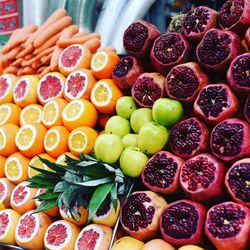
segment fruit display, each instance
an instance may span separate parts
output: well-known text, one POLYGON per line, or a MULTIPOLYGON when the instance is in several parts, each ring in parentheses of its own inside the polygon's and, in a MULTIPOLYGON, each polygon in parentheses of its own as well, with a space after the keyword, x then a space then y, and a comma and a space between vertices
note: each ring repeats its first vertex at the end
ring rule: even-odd
POLYGON ((156 26, 144 20, 137 20, 127 25, 123 32, 123 46, 127 54, 119 56, 113 47, 102 47, 99 33, 82 33, 63 9, 58 9, 40 26, 32 25, 16 30, 1 51, 0 60, 1 71, 0 80, 0 246, 17 246, 23 249, 114 250, 226 250, 248 250, 250 246, 250 39, 250 0, 227 0, 218 12, 206 6, 193 7, 189 12, 175 16, 164 34, 156 26))

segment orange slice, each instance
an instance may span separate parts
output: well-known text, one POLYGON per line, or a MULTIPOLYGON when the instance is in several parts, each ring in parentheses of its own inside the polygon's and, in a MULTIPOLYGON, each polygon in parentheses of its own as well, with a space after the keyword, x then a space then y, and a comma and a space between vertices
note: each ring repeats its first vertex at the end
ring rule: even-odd
POLYGON ((110 78, 112 77, 112 73, 116 65, 119 60, 119 56, 113 51, 108 49, 105 49, 98 52, 92 57, 91 64, 91 69, 93 73, 94 76, 99 79, 110 78))
POLYGON ((76 155, 80 155, 80 153, 88 154, 91 153, 94 147, 95 142, 98 136, 98 134, 93 128, 87 127, 80 127, 75 129, 70 133, 70 135, 68 141, 68 145, 71 152, 76 155))
POLYGON ((57 157, 68 150, 68 146, 67 144, 69 135, 69 131, 63 126, 55 126, 48 130, 45 136, 44 141, 44 147, 47 153, 53 157, 57 157))
POLYGON ((8 156, 18 151, 18 149, 15 143, 15 137, 18 131, 19 131, 19 127, 17 125, 11 124, 6 124, 0 127, 0 154, 4 156, 8 156))
POLYGON ((99 81, 98 81, 93 88, 91 92, 91 101, 94 105, 95 107, 100 113, 109 114, 115 113, 115 109, 116 103, 119 98, 123 96, 122 92, 121 91, 115 84, 113 80, 109 79, 104 79, 99 81))
POLYGON ((9 123, 17 125, 19 125, 19 117, 21 112, 21 108, 15 104, 11 103, 6 103, 1 105, 0 106, 0 126, 5 125, 3 124, 9 123))
POLYGON ((13 90, 15 86, 17 79, 17 77, 11 74, 4 74, 0 76, 0 104, 7 103, 7 102, 9 103, 13 102, 13 90))
POLYGON ((22 126, 28 124, 41 123, 42 119, 42 115, 43 107, 40 105, 36 104, 32 104, 30 105, 29 105, 22 110, 20 116, 20 125, 22 126))
POLYGON ((14 184, 10 182, 7 178, 0 178, 0 204, 4 204, 2 205, 6 208, 10 207, 10 197, 13 190, 15 186, 14 184))
POLYGON ((92 56, 90 50, 83 46, 78 44, 74 44, 64 49, 62 53, 60 55, 58 63, 60 72, 66 76, 67 76, 72 72, 78 69, 89 69, 92 56))
POLYGON ((8 157, 5 163, 4 170, 6 178, 10 181, 15 184, 18 184, 28 178, 28 165, 30 161, 30 159, 26 157, 19 152, 17 152, 8 157))
POLYGON ((74 100, 68 103, 68 104, 63 111, 62 115, 63 121, 64 126, 70 131, 71 131, 76 128, 81 126, 85 126, 94 127, 97 121, 97 115, 98 115, 96 110, 92 103, 84 99, 77 99, 79 100, 74 100))
POLYGON ((78 70, 73 72, 67 77, 64 90, 64 96, 68 101, 73 100, 81 98, 88 99, 89 101, 90 97, 90 93, 96 81, 95 77, 93 76, 91 71, 86 69, 81 69, 83 70, 78 70))
POLYGON ((4 168, 5 163, 6 161, 6 157, 0 155, 0 177, 5 177, 4 168))
POLYGON ((38 154, 40 154, 44 152, 44 147, 43 143, 46 132, 46 128, 42 125, 38 123, 36 124, 28 124, 21 127, 18 132, 15 139, 16 145, 21 152, 25 155, 29 157, 33 157, 38 154))
POLYGON ((22 77, 17 81, 17 82, 13 91, 13 95, 14 101, 17 105, 23 108, 24 107, 30 104, 33 104, 38 102, 37 93, 37 87, 39 80, 36 76, 31 75, 27 75, 22 77))
POLYGON ((54 126, 58 126, 63 125, 62 116, 61 117, 64 108, 65 108, 68 102, 65 100, 61 98, 57 98, 57 99, 51 101, 45 104, 43 109, 42 116, 42 123, 48 128, 50 128, 54 126))
POLYGON ((66 158, 65 155, 69 156, 69 157, 74 159, 79 160, 79 157, 76 156, 70 152, 66 152, 64 153, 59 156, 58 157, 56 161, 56 163, 64 166, 66 165, 66 161, 65 163, 66 158))

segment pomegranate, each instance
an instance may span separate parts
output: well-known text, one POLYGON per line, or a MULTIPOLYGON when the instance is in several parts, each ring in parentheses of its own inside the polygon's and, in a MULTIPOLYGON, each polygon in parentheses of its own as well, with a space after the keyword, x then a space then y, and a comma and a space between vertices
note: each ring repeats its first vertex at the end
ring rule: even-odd
POLYGON ((249 95, 246 101, 245 107, 244 108, 244 112, 245 116, 249 123, 250 123, 250 95, 249 95))
POLYGON ((210 140, 211 150, 213 154, 219 158, 224 161, 233 161, 238 159, 244 157, 250 156, 250 125, 244 121, 237 118, 231 118, 225 120, 214 127, 212 131, 210 140))
POLYGON ((161 74, 153 72, 154 73, 144 73, 139 76, 134 84, 132 88, 132 95, 135 100, 140 107, 151 108, 156 100, 164 96, 164 85, 165 79, 161 74))
POLYGON ((120 59, 113 70, 112 77, 116 84, 120 89, 130 89, 133 85, 139 76, 144 72, 142 67, 140 61, 134 57, 130 56, 127 56, 120 59))
POLYGON ((179 33, 175 32, 171 32, 169 33, 160 35, 155 41, 151 50, 150 55, 151 62, 155 69, 159 72, 164 75, 166 75, 173 66, 183 63, 187 61, 190 55, 190 46, 189 44, 184 37, 184 36, 179 33))
POLYGON ((139 191, 131 194, 124 202, 121 208, 120 219, 123 227, 125 231, 135 238, 142 241, 147 240, 154 238, 157 234, 159 229, 159 219, 162 212, 167 204, 165 200, 160 196, 153 192, 149 191, 139 191))
POLYGON ((210 208, 207 214, 205 229, 206 235, 210 239, 217 249, 222 250, 226 250, 230 249, 237 250, 245 250, 249 249, 250 239, 250 210, 246 207, 240 204, 235 203, 230 201, 231 202, 225 202, 214 206, 210 208))
POLYGON ((155 39, 160 35, 160 32, 157 27, 152 24, 142 20, 140 20, 133 22, 125 31, 123 37, 123 44, 125 49, 128 54, 134 56, 138 58, 144 58, 148 56, 151 48, 155 39))
POLYGON ((250 53, 246 53, 236 57, 231 63, 229 68, 227 72, 227 79, 230 84, 235 91, 240 92, 250 92, 250 53))
POLYGON ((188 40, 192 42, 199 42, 207 31, 212 28, 216 28, 217 18, 217 12, 214 10, 208 7, 204 6, 199 6, 189 11, 185 16, 182 25, 184 33, 188 40))
POLYGON ((211 84, 203 88, 200 92, 194 104, 194 110, 195 114, 205 121, 207 124, 213 125, 218 123, 228 118, 233 117, 237 113, 238 109, 238 100, 236 96, 226 84, 221 83, 219 84, 211 84))
POLYGON ((190 158, 194 156, 207 150, 208 149, 209 131, 207 127, 198 119, 194 117, 193 117, 176 124, 172 129, 170 135, 170 147, 173 153, 183 158, 184 159, 190 158))
POLYGON ((204 154, 200 154, 188 160, 182 165, 180 175, 180 183, 187 196, 191 199, 202 203, 206 202, 210 202, 221 198, 224 192, 223 185, 226 172, 226 169, 223 163, 222 163, 213 156, 209 154, 205 153, 204 154))
POLYGON ((226 188, 232 199, 238 203, 240 203, 250 208, 250 158, 245 158, 234 163, 228 171, 225 178, 225 182, 226 188))
POLYGON ((179 200, 168 205, 162 214, 160 220, 160 226, 162 237, 168 242, 172 244, 177 246, 181 246, 186 244, 190 244, 199 245, 203 243, 204 226, 206 210, 204 206, 196 202, 187 200, 179 200))
POLYGON ((206 32, 203 38, 199 44, 196 50, 196 55, 201 66, 205 68, 206 70, 213 71, 217 72, 226 70, 232 59, 239 55, 241 48, 241 43, 240 39, 234 32, 216 29, 217 28, 213 28, 206 32))
POLYGON ((166 194, 171 194, 176 193, 179 189, 179 177, 180 169, 184 161, 180 157, 176 156, 169 152, 165 151, 159 151, 149 159, 142 172, 141 176, 143 184, 151 190, 159 193, 166 194))
POLYGON ((245 41, 247 45, 249 50, 250 50, 250 26, 247 30, 246 34, 245 35, 245 41))
POLYGON ((203 72, 198 64, 194 62, 189 62, 187 63, 178 65, 172 68, 168 74, 165 81, 166 91, 169 97, 180 101, 189 103, 193 103, 201 89, 209 83, 209 79, 207 75, 203 72))

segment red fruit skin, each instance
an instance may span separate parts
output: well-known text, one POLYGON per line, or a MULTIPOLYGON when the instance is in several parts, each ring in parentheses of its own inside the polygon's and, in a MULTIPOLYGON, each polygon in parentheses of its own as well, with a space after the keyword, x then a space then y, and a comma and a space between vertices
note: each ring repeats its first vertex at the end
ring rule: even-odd
POLYGON ((237 198, 235 194, 230 187, 229 182, 228 184, 229 175, 230 171, 236 166, 242 163, 249 163, 250 165, 250 158, 244 158, 246 159, 242 159, 234 163, 227 172, 225 178, 225 183, 226 189, 229 194, 234 201, 247 207, 250 208, 250 202, 243 202, 241 199, 237 198))
MULTIPOLYGON (((207 19, 207 24, 203 32, 198 33, 194 32, 190 32, 189 35, 184 25, 185 18, 187 18, 187 13, 182 23, 182 28, 186 38, 191 42, 199 43, 198 42, 202 39, 204 35, 208 30, 212 28, 216 28, 217 24, 217 18, 218 14, 217 11, 214 10, 208 7, 204 6, 200 6, 197 8, 201 8, 209 11, 210 15, 208 21, 207 19)), ((192 11, 193 10, 189 11, 192 12, 192 11)))
POLYGON ((220 30, 216 28, 215 28, 208 30, 205 34, 203 38, 199 44, 196 49, 196 55, 198 59, 198 60, 202 67, 209 71, 215 72, 224 71, 228 68, 228 66, 233 59, 240 54, 241 50, 241 41, 239 37, 233 32, 232 31, 220 30), (230 49, 231 47, 231 52, 229 56, 223 61, 220 64, 216 65, 210 65, 203 63, 199 57, 198 52, 201 46, 204 41, 207 34, 212 31, 213 31, 217 32, 220 35, 224 34, 228 34, 231 38, 232 42, 231 43, 230 49))
POLYGON ((156 40, 155 40, 150 53, 150 59, 153 66, 156 70, 157 71, 163 75, 166 76, 170 70, 170 69, 176 65, 187 62, 188 58, 189 59, 191 52, 191 48, 188 42, 182 34, 175 32, 168 32, 170 33, 160 35, 156 40), (158 60, 154 54, 154 49, 156 45, 157 42, 165 36, 172 35, 170 34, 174 34, 178 35, 183 42, 185 48, 182 54, 178 59, 179 60, 169 63, 166 64, 158 60))
POLYGON ((171 70, 168 74, 165 81, 165 86, 167 94, 170 98, 178 100, 184 102, 189 103, 193 103, 195 100, 198 94, 202 88, 209 84, 209 79, 208 77, 203 71, 197 63, 193 62, 190 62, 186 63, 177 65, 173 68, 171 70), (171 95, 170 92, 168 82, 167 80, 173 69, 176 68, 178 69, 180 67, 187 67, 191 69, 194 72, 198 79, 200 84, 196 91, 193 94, 193 95, 188 98, 184 99, 180 98, 177 98, 171 95))
POLYGON ((246 207, 240 204, 238 204, 230 201, 228 202, 221 203, 217 205, 216 206, 219 206, 223 204, 227 204, 231 203, 240 206, 246 213, 246 219, 242 229, 239 234, 234 237, 227 238, 222 239, 214 238, 212 234, 208 231, 208 218, 209 214, 213 209, 215 206, 213 207, 210 208, 207 213, 207 216, 205 224, 205 231, 206 235, 218 250, 230 250, 228 249, 237 250, 246 250, 250 249, 248 248, 250 244, 250 210, 246 207))
POLYGON ((151 159, 152 161, 153 155, 146 165, 143 170, 141 176, 143 184, 148 188, 153 191, 157 193, 164 194, 174 194, 178 192, 180 190, 179 177, 181 167, 184 162, 184 160, 177 156, 167 151, 160 151, 157 153, 161 154, 165 154, 166 156, 166 158, 173 158, 175 163, 176 161, 178 165, 176 173, 174 177, 173 182, 169 187, 165 188, 161 188, 150 185, 149 183, 145 181, 145 170, 151 159))
POLYGON ((229 83, 233 89, 235 91, 241 93, 241 92, 245 92, 249 93, 250 91, 250 86, 248 87, 238 86, 236 85, 234 80, 233 77, 233 68, 236 62, 237 64, 237 60, 240 60, 240 58, 247 57, 249 57, 250 59, 250 53, 245 53, 243 54, 242 54, 234 58, 230 65, 230 66, 227 72, 227 79, 229 83))
POLYGON ((163 239, 172 244, 178 247, 185 245, 202 245, 204 240, 204 225, 206 217, 206 208, 201 204, 197 202, 184 199, 183 200, 179 200, 168 205, 165 210, 163 211, 162 215, 160 219, 160 228, 163 239), (180 202, 186 202, 194 206, 195 206, 198 211, 199 215, 199 218, 197 224, 197 228, 196 232, 191 238, 183 239, 177 239, 173 238, 170 236, 165 234, 163 228, 162 221, 162 217, 164 213, 164 211, 167 210, 167 208, 175 204, 179 203, 180 202))
POLYGON ((214 181, 210 184, 208 188, 202 188, 201 186, 199 190, 193 191, 188 190, 187 185, 187 184, 183 179, 181 175, 182 175, 182 171, 185 164, 183 164, 181 169, 180 176, 180 183, 182 188, 186 194, 189 199, 202 203, 206 203, 220 199, 224 193, 224 181, 225 175, 227 170, 224 164, 212 155, 207 153, 203 153, 196 156, 187 160, 186 162, 197 159, 199 157, 203 157, 208 158, 210 162, 213 162, 216 169, 214 173, 215 177, 214 181))
POLYGON ((208 124, 211 125, 215 125, 219 123, 228 118, 232 117, 238 112, 239 102, 237 97, 236 96, 227 85, 223 83, 218 83, 220 84, 211 84, 202 88, 199 94, 194 103, 194 113, 208 124), (202 111, 199 105, 198 106, 198 102, 200 95, 201 91, 210 87, 212 86, 221 86, 227 90, 228 97, 228 107, 224 108, 222 112, 216 117, 209 115, 209 117, 206 117, 204 113, 202 111))
POLYGON ((250 116, 249 116, 247 111, 248 103, 250 103, 250 94, 247 98, 244 108, 244 113, 246 120, 247 118, 248 123, 250 123, 250 116))
POLYGON ((247 45, 249 50, 250 50, 250 27, 249 27, 246 32, 245 37, 245 41, 247 45))

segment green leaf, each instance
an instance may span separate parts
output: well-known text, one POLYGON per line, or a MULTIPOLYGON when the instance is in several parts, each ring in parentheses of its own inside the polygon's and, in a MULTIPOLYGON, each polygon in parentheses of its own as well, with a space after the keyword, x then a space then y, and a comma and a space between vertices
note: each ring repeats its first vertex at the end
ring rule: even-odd
POLYGON ((82 170, 84 174, 90 176, 94 177, 101 178, 110 174, 103 166, 99 165, 94 165, 96 166, 90 166, 86 167, 82 170))
POLYGON ((59 204, 57 204, 57 199, 53 199, 53 200, 48 201, 50 202, 44 201, 42 201, 38 208, 33 212, 36 213, 37 213, 46 211, 55 207, 59 204))
POLYGON ((60 198, 65 206, 68 208, 71 208, 72 202, 73 200, 74 202, 76 195, 77 197, 77 193, 76 190, 80 188, 79 187, 75 185, 70 185, 68 189, 65 191, 63 193, 60 197, 60 198))
POLYGON ((118 184, 116 183, 115 183, 112 188, 110 194, 111 201, 113 205, 115 210, 117 209, 117 197, 118 199, 117 192, 117 188, 118 184))
POLYGON ((96 165, 97 165, 99 164, 95 161, 81 161, 75 164, 78 166, 83 167, 84 167, 96 165))
MULTIPOLYGON (((33 177, 28 179, 29 183, 30 181, 31 183, 32 184, 38 184, 43 188, 50 188, 54 187, 57 182, 58 181, 54 182, 53 180, 46 180, 46 178, 41 174, 37 174, 39 175, 33 176, 33 177)), ((27 186, 31 187, 29 186, 30 184, 27 186)))
POLYGON ((112 182, 113 184, 113 179, 110 177, 104 177, 104 178, 93 180, 84 182, 74 183, 78 185, 91 187, 96 186, 107 183, 112 182))
POLYGON ((90 161, 94 161, 98 162, 98 160, 94 157, 90 155, 84 154, 80 154, 80 159, 83 160, 87 161, 85 160, 90 161))
POLYGON ((96 213, 99 208, 110 192, 114 184, 112 183, 108 183, 101 185, 97 187, 95 191, 90 200, 89 204, 89 208, 88 223, 89 223, 96 213))
POLYGON ((54 193, 51 191, 46 191, 46 192, 35 197, 35 199, 38 199, 43 201, 44 200, 49 200, 58 198, 58 193, 54 193))
POLYGON ((64 176, 63 177, 64 180, 70 183, 76 183, 81 182, 82 178, 81 176, 75 174, 69 173, 71 172, 66 172, 64 176))
POLYGON ((55 172, 50 171, 43 169, 35 167, 31 165, 28 166, 35 170, 46 175, 46 176, 55 178, 56 176, 58 178, 59 177, 57 173, 55 172))
POLYGON ((61 164, 57 164, 54 162, 52 162, 46 159, 39 156, 38 156, 41 162, 45 164, 48 167, 58 173, 63 174, 67 171, 66 170, 65 166, 59 165, 61 164))
POLYGON ((76 164, 80 161, 75 159, 74 159, 70 157, 67 155, 65 155, 65 161, 66 165, 75 164, 76 164))
POLYGON ((57 182, 56 186, 55 186, 53 191, 56 193, 60 192, 64 192, 65 191, 69 188, 70 184, 69 183, 65 181, 62 181, 58 183, 57 182))

